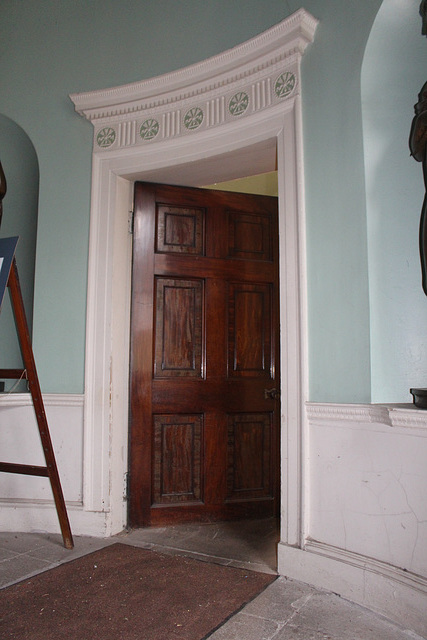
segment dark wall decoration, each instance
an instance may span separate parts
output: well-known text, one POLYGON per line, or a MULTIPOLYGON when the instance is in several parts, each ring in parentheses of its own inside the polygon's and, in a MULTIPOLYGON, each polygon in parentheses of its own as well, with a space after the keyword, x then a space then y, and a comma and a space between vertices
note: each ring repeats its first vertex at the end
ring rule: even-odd
MULTIPOLYGON (((422 163, 424 182, 426 191, 422 207, 421 214, 419 234, 419 243, 423 291, 427 296, 427 81, 421 89, 418 97, 418 101, 414 108, 415 110, 415 116, 412 122, 409 143, 411 154, 417 161, 422 163)), ((422 0, 419 11, 422 18, 422 34, 427 36, 427 0, 422 0)))

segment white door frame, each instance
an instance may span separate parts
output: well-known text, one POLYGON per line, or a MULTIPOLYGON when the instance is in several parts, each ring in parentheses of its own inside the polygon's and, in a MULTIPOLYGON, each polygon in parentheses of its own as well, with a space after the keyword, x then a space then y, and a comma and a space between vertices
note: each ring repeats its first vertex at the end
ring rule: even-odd
POLYGON ((159 78, 109 90, 71 96, 77 110, 94 123, 94 135, 88 279, 85 372, 84 510, 105 513, 105 536, 123 530, 126 523, 126 503, 124 499, 124 480, 127 474, 130 292, 131 288, 131 238, 128 228, 135 179, 192 186, 198 186, 272 170, 277 159, 279 208, 281 361, 282 382, 281 451, 281 543, 302 547, 304 536, 304 472, 302 447, 305 439, 304 410, 307 388, 306 262, 300 76, 300 58, 307 44, 312 41, 317 21, 304 10, 299 11, 258 37, 210 60, 159 78))

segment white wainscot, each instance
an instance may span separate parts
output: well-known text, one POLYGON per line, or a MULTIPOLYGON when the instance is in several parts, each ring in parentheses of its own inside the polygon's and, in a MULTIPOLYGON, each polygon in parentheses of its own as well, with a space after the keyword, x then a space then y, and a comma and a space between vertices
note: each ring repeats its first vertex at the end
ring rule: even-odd
POLYGON ((306 416, 307 420, 305 444, 304 521, 301 549, 291 549, 285 545, 279 545, 279 568, 281 573, 336 592, 385 615, 427 637, 427 412, 410 405, 338 405, 308 403, 306 416))
MULTIPOLYGON (((83 395, 71 395, 43 394, 43 400, 64 496, 73 534, 104 535, 105 530, 103 514, 86 513, 84 508, 83 465, 83 395)), ((60 533, 59 523, 48 478, 8 473, 0 473, 0 531, 42 531, 60 533)), ((0 457, 2 462, 46 466, 45 462, 34 410, 30 394, 26 393, 0 394, 0 457)))
POLYGON ((376 417, 375 411, 360 415, 348 412, 347 419, 336 414, 331 421, 313 408, 310 414, 310 538, 379 560, 413 573, 427 576, 427 413, 412 410, 394 409, 388 416, 380 411, 376 417), (384 416, 386 422, 376 422, 384 416))

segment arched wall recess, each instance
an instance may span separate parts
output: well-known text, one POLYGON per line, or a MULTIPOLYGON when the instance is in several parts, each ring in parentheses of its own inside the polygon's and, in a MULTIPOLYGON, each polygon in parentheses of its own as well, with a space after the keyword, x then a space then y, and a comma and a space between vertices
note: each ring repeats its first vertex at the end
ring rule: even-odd
MULTIPOLYGON (((20 281, 30 333, 32 326, 36 244, 38 213, 39 175, 38 157, 32 142, 25 131, 14 121, 0 113, 0 148, 1 160, 7 183, 7 192, 3 202, 3 216, 1 224, 2 237, 19 236, 19 240, 16 255, 20 276, 20 281)), ((3 367, 18 368, 22 365, 22 358, 9 296, 5 296, 0 319, 0 348, 3 367)), ((6 380, 6 389, 17 388, 16 381, 6 380)), ((19 388, 26 389, 25 383, 21 383, 19 388)))
POLYGON ((131 238, 128 231, 128 213, 132 207, 133 180, 138 179, 196 186, 273 170, 277 161, 279 196, 282 394, 282 543, 297 546, 302 544, 303 487, 301 449, 305 395, 307 390, 305 298, 305 246, 300 78, 300 61, 305 48, 314 38, 317 20, 302 8, 279 24, 251 40, 213 58, 172 73, 130 85, 70 96, 78 113, 90 120, 94 126, 91 218, 90 229, 85 386, 84 509, 104 514, 106 535, 121 531, 126 521, 126 504, 123 498, 123 480, 127 471, 127 440, 131 238))

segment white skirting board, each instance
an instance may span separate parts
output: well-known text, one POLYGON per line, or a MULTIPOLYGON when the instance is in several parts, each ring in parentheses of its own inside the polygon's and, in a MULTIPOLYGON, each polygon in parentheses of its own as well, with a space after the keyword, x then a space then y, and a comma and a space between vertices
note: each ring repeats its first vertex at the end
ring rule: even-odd
MULTIPOLYGON (((46 533, 56 533, 61 536, 58 516, 53 502, 18 501, 10 502, 0 499, 0 531, 5 532, 46 533)), ((82 505, 72 504, 68 502, 66 507, 73 537, 80 535, 95 537, 108 537, 112 534, 109 528, 109 520, 108 513, 102 512, 91 512, 84 509, 82 505)))

